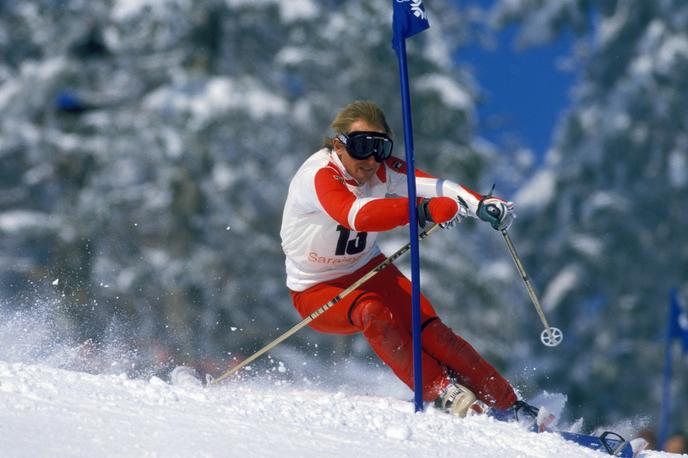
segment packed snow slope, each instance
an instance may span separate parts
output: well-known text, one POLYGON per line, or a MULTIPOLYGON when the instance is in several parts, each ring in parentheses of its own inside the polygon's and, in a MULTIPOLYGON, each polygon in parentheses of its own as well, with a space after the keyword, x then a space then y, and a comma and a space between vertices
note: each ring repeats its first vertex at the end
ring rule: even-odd
MULTIPOLYGON (((288 382, 257 378, 204 387, 196 379, 179 377, 172 385, 155 376, 148 379, 132 379, 124 375, 98 375, 55 368, 40 364, 0 362, 0 457, 138 456, 327 457, 599 457, 603 455, 566 442, 555 435, 529 433, 512 424, 499 423, 487 417, 454 418, 430 408, 425 413, 415 414, 411 402, 399 398, 353 394, 355 387, 329 388, 301 382, 288 382)), ((643 457, 668 456, 659 452, 644 452, 643 457)))

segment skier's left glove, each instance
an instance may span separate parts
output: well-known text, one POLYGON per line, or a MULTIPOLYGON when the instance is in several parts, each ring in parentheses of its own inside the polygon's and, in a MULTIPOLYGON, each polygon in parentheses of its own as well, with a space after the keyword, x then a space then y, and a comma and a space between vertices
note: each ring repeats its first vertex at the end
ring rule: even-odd
POLYGON ((482 198, 479 203, 476 214, 477 214, 478 218, 489 223, 495 230, 505 230, 509 228, 515 218, 514 209, 514 203, 489 195, 482 198))
POLYGON ((435 197, 430 199, 426 198, 421 200, 417 208, 418 212, 418 223, 421 228, 424 228, 427 222, 439 223, 442 228, 447 228, 452 226, 461 219, 461 215, 460 208, 456 200, 448 197, 435 197))

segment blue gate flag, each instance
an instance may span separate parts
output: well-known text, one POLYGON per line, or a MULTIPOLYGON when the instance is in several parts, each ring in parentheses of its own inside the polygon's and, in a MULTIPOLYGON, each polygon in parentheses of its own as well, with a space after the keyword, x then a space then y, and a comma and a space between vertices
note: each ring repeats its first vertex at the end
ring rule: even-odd
POLYGON ((688 314, 681 306, 676 289, 672 289, 671 294, 671 307, 669 319, 669 340, 677 339, 681 341, 684 353, 688 353, 688 314))
POLYGON ((422 0, 394 0, 393 11, 393 37, 392 46, 398 52, 401 41, 419 33, 428 28, 429 24, 422 0))

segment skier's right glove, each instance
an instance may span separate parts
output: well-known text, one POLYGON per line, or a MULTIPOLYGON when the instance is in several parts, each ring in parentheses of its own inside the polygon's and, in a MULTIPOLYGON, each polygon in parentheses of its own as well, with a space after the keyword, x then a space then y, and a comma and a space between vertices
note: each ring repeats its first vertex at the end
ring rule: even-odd
POLYGON ((504 230, 509 228, 512 223, 515 216, 513 210, 513 203, 490 195, 481 198, 476 213, 478 218, 489 223, 496 230, 504 230))
POLYGON ((424 228, 428 221, 439 224, 444 228, 451 227, 455 223, 459 221, 461 216, 460 210, 457 201, 449 197, 435 197, 430 199, 426 198, 421 200, 417 208, 418 214, 418 223, 421 228, 424 228))

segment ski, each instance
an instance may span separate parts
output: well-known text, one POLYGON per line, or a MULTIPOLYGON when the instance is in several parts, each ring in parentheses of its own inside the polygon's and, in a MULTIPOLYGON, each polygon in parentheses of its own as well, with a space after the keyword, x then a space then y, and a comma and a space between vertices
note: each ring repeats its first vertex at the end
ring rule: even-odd
POLYGON ((606 431, 599 435, 590 435, 561 431, 551 431, 567 440, 588 448, 615 456, 625 458, 633 458, 637 456, 639 452, 643 450, 647 444, 639 442, 634 449, 634 441, 627 441, 620 435, 610 431, 606 431))
POLYGON ((532 415, 530 422, 523 418, 519 418, 518 413, 514 414, 512 418, 506 416, 488 412, 488 415, 497 420, 509 422, 514 421, 526 427, 529 431, 537 433, 549 432, 558 435, 566 440, 587 448, 614 456, 624 458, 634 458, 647 446, 647 442, 641 439, 635 439, 631 441, 625 440, 620 434, 610 431, 606 431, 599 435, 594 435, 555 430, 550 428, 556 423, 556 417, 546 410, 543 406, 538 409, 528 406, 530 409, 524 412, 528 415, 532 415))

